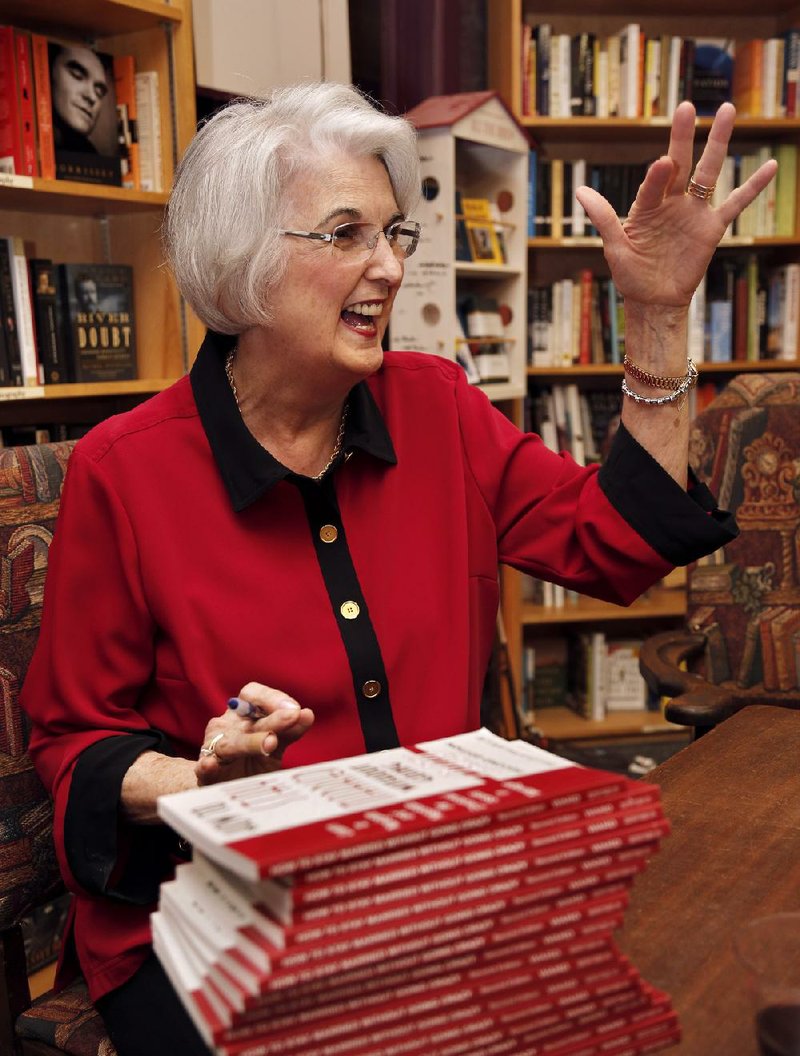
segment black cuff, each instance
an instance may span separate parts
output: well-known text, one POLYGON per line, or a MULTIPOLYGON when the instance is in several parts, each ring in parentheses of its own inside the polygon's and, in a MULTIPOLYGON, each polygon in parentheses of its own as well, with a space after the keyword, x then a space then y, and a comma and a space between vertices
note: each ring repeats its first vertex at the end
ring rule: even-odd
POLYGON ((608 456, 598 475, 598 481, 608 500, 637 533, 662 557, 672 565, 685 565, 728 544, 739 535, 739 530, 733 515, 718 508, 711 492, 690 473, 689 488, 686 492, 633 437, 621 423, 608 456))
POLYGON ((153 750, 169 756, 175 755, 167 738, 157 730, 106 737, 83 751, 76 763, 71 783, 64 824, 65 853, 74 879, 88 892, 139 905, 155 902, 160 882, 169 874, 178 848, 178 836, 165 825, 136 825, 125 822, 120 815, 120 793, 123 777, 136 758, 144 752, 153 750))

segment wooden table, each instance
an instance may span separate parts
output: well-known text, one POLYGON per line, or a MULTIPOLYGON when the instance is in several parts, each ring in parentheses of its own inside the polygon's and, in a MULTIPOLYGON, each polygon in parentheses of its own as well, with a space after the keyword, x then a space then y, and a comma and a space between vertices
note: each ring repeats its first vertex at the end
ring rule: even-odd
POLYGON ((777 911, 800 910, 800 712, 774 707, 750 705, 654 770, 647 779, 660 785, 665 811, 673 830, 634 886, 620 942, 644 978, 671 994, 683 1031, 683 1042, 664 1051, 689 1056, 755 1056, 758 1052, 745 976, 734 955, 730 940, 739 925, 755 917, 777 911))

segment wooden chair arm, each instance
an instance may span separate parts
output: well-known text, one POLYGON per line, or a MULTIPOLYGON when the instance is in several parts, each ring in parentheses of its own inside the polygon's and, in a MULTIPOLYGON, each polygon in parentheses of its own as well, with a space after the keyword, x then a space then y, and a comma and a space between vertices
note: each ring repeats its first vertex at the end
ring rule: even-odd
POLYGON ((706 639, 703 634, 672 630, 656 634, 644 640, 640 650, 640 671, 651 690, 660 696, 675 696, 688 692, 695 692, 709 685, 701 676, 681 668, 680 664, 701 654, 705 646, 706 639))

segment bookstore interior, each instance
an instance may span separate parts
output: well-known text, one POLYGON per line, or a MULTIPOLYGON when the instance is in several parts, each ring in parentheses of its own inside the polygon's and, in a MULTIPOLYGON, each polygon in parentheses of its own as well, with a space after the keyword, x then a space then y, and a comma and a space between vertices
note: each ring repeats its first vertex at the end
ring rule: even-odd
MULTIPOLYGON (((191 368, 205 332, 164 265, 161 228, 176 166, 201 121, 229 99, 297 80, 349 80, 413 123, 421 157, 420 244, 407 260, 384 344, 448 358, 516 425, 582 466, 602 465, 620 424, 627 319, 598 234, 575 193, 583 185, 601 193, 623 221, 650 164, 665 152, 672 115, 683 99, 697 108, 698 151, 722 102, 734 102, 738 122, 709 203, 715 208, 772 157, 777 176, 729 225, 689 307, 687 352, 698 373, 689 392, 691 469, 740 525, 736 542, 668 575, 628 606, 614 605, 501 566, 498 626, 480 732, 387 752, 385 773, 354 757, 305 786, 288 770, 249 782, 237 799, 218 785, 165 797, 160 814, 195 850, 163 889, 152 921, 154 950, 209 1050, 230 1056, 492 1055, 621 1056, 660 1051, 745 1056, 758 1050, 765 1056, 800 1054, 800 971, 751 1013, 744 995, 725 1029, 702 1018, 713 991, 684 987, 675 974, 648 981, 613 937, 648 858, 668 855, 673 766, 747 705, 800 708, 800 5, 788 0, 559 0, 297 0, 80 0, 0 0, 0 676, 5 712, 0 761, 10 775, 32 772, 25 753, 26 721, 13 709, 25 667, 7 669, 6 649, 26 665, 37 632, 51 526, 26 533, 22 506, 46 502, 52 521, 70 447, 95 425, 164 391, 191 368), (244 36, 271 46, 248 58, 244 36), (278 809, 286 799, 299 806, 296 823, 278 809)), ((1 924, 22 926, 27 971, 47 993, 69 897, 48 891, 1 924)), ((101 1031, 92 1050, 35 1031, 35 1003, 14 1026, 0 1009, 0 1052, 113 1054, 101 1031)), ((35 859, 15 795, 0 778, 0 840, 12 887, 35 859)), ((724 955, 731 974, 766 957, 767 935, 758 950, 724 955)), ((769 908, 800 911, 788 894, 769 908)))

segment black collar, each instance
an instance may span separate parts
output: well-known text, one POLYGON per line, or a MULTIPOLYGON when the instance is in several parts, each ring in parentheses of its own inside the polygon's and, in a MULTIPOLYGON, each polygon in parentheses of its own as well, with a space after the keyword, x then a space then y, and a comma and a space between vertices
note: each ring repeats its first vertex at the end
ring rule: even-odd
MULTIPOLYGON (((225 359, 236 340, 235 336, 222 335, 208 331, 190 373, 190 380, 200 419, 233 507, 237 512, 246 508, 277 482, 285 478, 306 479, 297 477, 258 443, 243 422, 225 374, 225 359)), ((353 386, 348 398, 349 407, 342 450, 329 473, 340 463, 347 453, 357 448, 391 465, 396 464, 397 458, 384 420, 366 383, 362 381, 353 386)))

